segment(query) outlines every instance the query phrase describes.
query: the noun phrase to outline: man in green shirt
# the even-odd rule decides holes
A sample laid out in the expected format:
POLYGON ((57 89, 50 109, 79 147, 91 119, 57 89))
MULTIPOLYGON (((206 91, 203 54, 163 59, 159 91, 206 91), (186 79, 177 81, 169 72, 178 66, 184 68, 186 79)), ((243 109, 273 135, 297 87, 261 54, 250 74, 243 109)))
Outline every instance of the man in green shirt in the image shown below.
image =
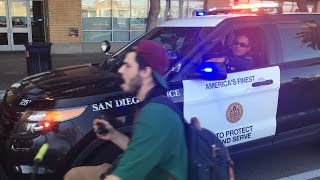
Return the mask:
MULTIPOLYGON (((130 141, 128 137, 115 129, 106 120, 98 119, 94 119, 94 130, 97 130, 98 124, 102 124, 108 131, 108 134, 102 135, 97 134, 98 138, 111 141, 125 151, 125 152, 119 163, 113 172, 104 178, 106 180, 187 180, 187 150, 184 132, 183 122, 178 114, 169 107, 163 104, 148 102, 152 98, 166 94, 167 86, 161 75, 163 75, 168 67, 169 61, 165 49, 152 41, 148 40, 141 40, 133 50, 126 55, 122 65, 118 71, 121 75, 124 82, 121 86, 124 92, 135 94, 140 102, 137 108, 132 136, 130 141)), ((94 179, 107 170, 109 166, 105 164, 100 166, 88 167, 77 167, 70 170, 65 176, 65 180, 78 179, 94 179)))

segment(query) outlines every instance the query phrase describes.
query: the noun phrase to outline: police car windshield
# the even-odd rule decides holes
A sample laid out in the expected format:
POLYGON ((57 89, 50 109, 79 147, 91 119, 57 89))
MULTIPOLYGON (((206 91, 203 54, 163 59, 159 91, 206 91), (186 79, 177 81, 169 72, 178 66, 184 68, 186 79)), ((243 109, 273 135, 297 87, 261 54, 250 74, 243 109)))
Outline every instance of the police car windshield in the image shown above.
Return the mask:
POLYGON ((126 54, 139 40, 143 39, 147 39, 152 40, 158 43, 163 45, 167 51, 171 63, 170 64, 171 67, 178 62, 185 56, 201 41, 202 37, 200 37, 201 33, 206 27, 187 27, 189 28, 183 27, 157 27, 136 40, 130 43, 121 49, 116 53, 106 60, 101 64, 101 68, 108 70, 106 71, 116 72, 120 66, 126 54))

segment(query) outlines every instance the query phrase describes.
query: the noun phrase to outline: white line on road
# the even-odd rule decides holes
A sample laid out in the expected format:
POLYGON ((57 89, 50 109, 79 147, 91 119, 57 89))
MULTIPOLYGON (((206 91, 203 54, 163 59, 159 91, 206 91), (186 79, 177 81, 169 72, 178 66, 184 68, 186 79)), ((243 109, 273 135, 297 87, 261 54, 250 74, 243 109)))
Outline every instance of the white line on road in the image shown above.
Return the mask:
POLYGON ((315 169, 317 170, 314 170, 298 174, 282 178, 276 180, 308 180, 313 178, 320 177, 320 169, 315 169))

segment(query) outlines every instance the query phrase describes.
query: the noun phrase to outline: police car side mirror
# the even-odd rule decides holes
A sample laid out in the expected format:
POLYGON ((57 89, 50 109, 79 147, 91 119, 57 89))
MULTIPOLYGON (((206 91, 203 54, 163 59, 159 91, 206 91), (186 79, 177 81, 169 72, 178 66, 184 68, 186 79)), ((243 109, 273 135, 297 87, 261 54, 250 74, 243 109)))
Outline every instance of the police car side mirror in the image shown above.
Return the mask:
POLYGON ((102 52, 107 53, 110 51, 111 47, 111 45, 109 41, 105 40, 101 42, 101 48, 102 52))
POLYGON ((204 62, 199 65, 194 65, 196 66, 195 71, 191 72, 187 77, 189 79, 194 79, 211 80, 223 80, 227 78, 227 72, 226 67, 224 63, 214 62, 204 62))

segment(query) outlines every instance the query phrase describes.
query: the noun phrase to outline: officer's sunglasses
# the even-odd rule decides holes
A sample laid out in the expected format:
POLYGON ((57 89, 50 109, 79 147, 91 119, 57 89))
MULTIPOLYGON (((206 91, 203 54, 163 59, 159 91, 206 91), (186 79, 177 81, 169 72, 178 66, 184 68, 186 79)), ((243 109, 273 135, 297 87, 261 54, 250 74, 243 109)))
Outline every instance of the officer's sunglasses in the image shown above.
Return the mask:
POLYGON ((234 41, 233 45, 238 46, 239 44, 240 47, 245 48, 249 47, 249 45, 238 41, 234 41))

